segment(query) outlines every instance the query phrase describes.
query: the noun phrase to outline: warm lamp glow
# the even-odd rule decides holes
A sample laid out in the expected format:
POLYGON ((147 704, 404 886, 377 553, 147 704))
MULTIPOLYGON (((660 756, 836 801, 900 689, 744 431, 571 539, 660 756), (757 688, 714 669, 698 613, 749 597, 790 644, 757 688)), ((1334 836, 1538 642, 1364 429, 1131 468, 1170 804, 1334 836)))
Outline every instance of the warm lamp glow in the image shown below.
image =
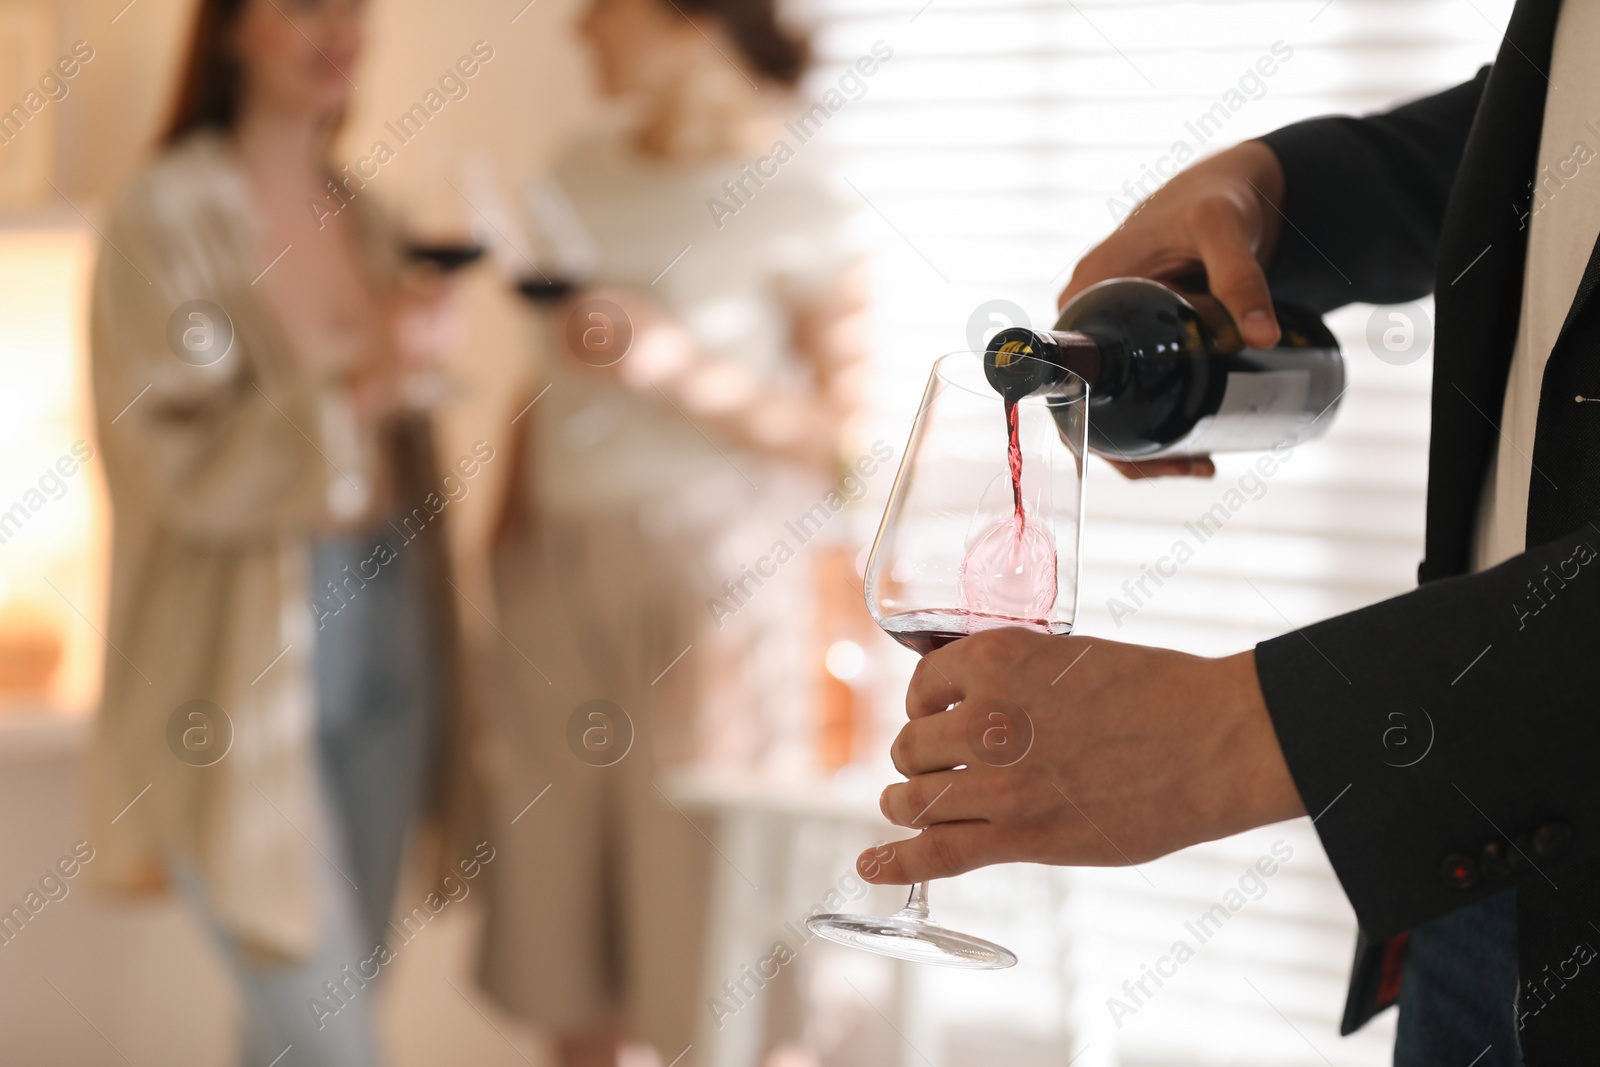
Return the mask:
POLYGON ((863 649, 855 641, 839 640, 830 645, 825 654, 825 666, 829 673, 839 680, 848 682, 859 676, 865 664, 865 655, 863 649))
POLYGON ((0 229, 0 370, 7 387, 0 391, 0 709, 22 705, 84 711, 94 704, 104 646, 95 628, 103 628, 105 510, 97 445, 90 430, 87 383, 85 306, 95 235, 83 226, 0 229), (95 447, 88 463, 77 461, 95 447))

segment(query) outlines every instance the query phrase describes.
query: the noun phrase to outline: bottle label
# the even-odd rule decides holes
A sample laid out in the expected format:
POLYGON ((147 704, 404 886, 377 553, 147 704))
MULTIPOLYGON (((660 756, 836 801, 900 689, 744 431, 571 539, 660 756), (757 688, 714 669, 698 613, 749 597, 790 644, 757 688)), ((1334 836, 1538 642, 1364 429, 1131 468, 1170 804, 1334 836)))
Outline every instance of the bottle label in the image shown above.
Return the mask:
POLYGON ((1317 413, 1309 409, 1308 401, 1311 385, 1311 370, 1302 368, 1271 371, 1233 372, 1228 374, 1224 396, 1216 415, 1202 418, 1186 436, 1154 455, 1159 456, 1181 456, 1228 452, 1263 451, 1280 442, 1295 444, 1310 436, 1317 413))

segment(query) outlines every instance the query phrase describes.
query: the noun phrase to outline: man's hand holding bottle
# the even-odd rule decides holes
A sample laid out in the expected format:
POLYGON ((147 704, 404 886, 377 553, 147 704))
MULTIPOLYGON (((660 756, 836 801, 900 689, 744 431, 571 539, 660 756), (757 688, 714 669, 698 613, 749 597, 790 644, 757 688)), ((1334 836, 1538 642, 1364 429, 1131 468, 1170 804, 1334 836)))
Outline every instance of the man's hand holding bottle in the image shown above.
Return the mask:
MULTIPOLYGON (((904 883, 952 875, 990 864, 1017 861, 1080 865, 1133 864, 1200 842, 1305 813, 1278 742, 1249 651, 1217 659, 1075 635, 1066 638, 1006 629, 974 635, 922 658, 907 692, 908 723, 892 747, 896 766, 909 780, 886 788, 880 805, 890 821, 923 832, 896 845, 888 862, 877 852, 864 853, 857 867, 871 883, 904 883), (997 766, 973 751, 972 742, 997 709, 1014 726, 1025 719, 1029 745, 1024 758, 997 766)), ((1277 245, 1285 181, 1277 158, 1267 146, 1252 141, 1220 154, 1175 177, 1079 264, 1061 297, 1062 306, 1094 283, 1125 276, 1204 284, 1233 317, 1246 346, 1270 349, 1281 338, 1263 267, 1277 245)), ((1212 474, 1207 458, 1161 458, 1114 464, 1129 477, 1212 474)))
MULTIPOLYGON (((1232 315, 1248 345, 1263 348, 1277 343, 1280 334, 1263 269, 1275 249, 1283 219, 1284 175, 1276 155, 1263 143, 1250 141, 1223 152, 1180 173, 1136 209, 1122 225, 1081 260, 1057 302, 1062 307, 1089 286, 1113 277, 1142 277, 1174 282, 1204 277, 1205 286, 1232 315)), ((1210 477, 1216 472, 1210 459, 1185 457, 1130 461, 1111 460, 1113 466, 1130 479, 1174 475, 1210 477)))

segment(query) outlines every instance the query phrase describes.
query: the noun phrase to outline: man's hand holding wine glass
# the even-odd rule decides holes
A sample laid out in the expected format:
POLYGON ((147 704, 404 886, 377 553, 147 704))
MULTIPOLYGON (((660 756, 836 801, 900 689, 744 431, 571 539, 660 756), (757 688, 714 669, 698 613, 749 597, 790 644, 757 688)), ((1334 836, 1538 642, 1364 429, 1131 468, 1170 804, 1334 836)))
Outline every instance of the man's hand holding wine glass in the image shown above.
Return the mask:
POLYGON ((894 844, 893 856, 885 862, 881 850, 861 855, 857 869, 874 884, 901 884, 949 876, 994 863, 1020 861, 1067 865, 1111 866, 1140 863, 1194 843, 1305 813, 1281 753, 1256 676, 1253 651, 1216 660, 1095 638, 1050 636, 1021 629, 998 629, 972 635, 922 658, 907 693, 908 722, 893 744, 892 759, 908 780, 885 789, 880 806, 890 822, 922 831, 921 836, 894 844), (995 757, 1008 744, 1026 747, 1024 752, 995 757))
MULTIPOLYGON (((887 819, 923 833, 895 845, 892 859, 866 854, 857 866, 870 882, 895 884, 944 877, 998 862, 1027 861, 1069 865, 1137 864, 1177 849, 1305 813, 1275 736, 1250 651, 1218 660, 1082 636, 1063 637, 1007 628, 976 634, 927 655, 916 669, 907 697, 908 722, 893 745, 894 764, 909 780, 886 788, 880 804, 887 819), (1017 730, 1027 733, 1025 754, 992 759, 985 738, 1015 744, 1017 730)), ((1277 157, 1263 144, 1248 142, 1201 163, 1174 178, 1079 263, 1060 300, 1063 306, 1095 283, 1126 276, 1181 281, 1203 280, 1252 347, 1272 347, 1281 337, 1263 267, 1277 244, 1284 179, 1277 157)), ((1126 476, 1210 475, 1214 468, 1204 456, 1113 463, 1126 476)))
MULTIPOLYGON (((1182 171, 1140 206, 1107 238, 1081 259, 1057 303, 1062 307, 1089 286, 1113 277, 1140 277, 1176 282, 1204 276, 1206 286, 1235 319, 1246 342, 1259 348, 1276 344, 1280 335, 1263 267, 1276 247, 1282 218, 1278 206, 1284 197, 1284 175, 1273 150, 1258 142, 1246 142, 1182 171)), ((1119 472, 1132 479, 1166 476, 1212 477, 1216 471, 1209 457, 1184 457, 1136 461, 1110 460, 1119 472)))

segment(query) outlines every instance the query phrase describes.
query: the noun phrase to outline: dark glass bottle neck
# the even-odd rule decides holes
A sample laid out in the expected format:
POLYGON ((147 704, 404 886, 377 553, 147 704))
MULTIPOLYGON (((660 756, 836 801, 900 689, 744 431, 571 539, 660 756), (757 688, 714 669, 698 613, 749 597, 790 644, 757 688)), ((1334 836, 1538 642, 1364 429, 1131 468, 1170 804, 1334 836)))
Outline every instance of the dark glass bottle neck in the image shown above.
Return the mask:
POLYGON ((1012 327, 994 334, 984 354, 985 373, 990 383, 1003 398, 1013 403, 1030 396, 1062 392, 1069 371, 1093 386, 1102 369, 1100 346, 1088 335, 1075 331, 1036 331, 1022 327, 1012 327))
POLYGON ((1051 341, 1050 354, 1045 358, 1077 375, 1093 388, 1100 383, 1100 378, 1106 366, 1101 344, 1088 334, 1073 330, 1053 331, 1044 334, 1051 341))

